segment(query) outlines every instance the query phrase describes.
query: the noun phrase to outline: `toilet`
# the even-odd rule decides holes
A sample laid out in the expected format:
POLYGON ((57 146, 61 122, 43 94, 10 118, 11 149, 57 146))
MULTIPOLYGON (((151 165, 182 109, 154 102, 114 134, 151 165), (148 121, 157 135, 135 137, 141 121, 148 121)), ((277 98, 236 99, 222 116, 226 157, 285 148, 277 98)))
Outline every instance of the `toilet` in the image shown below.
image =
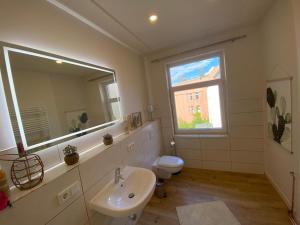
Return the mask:
POLYGON ((153 170, 156 174, 159 179, 170 179, 173 174, 179 173, 182 169, 184 165, 184 161, 180 158, 176 156, 160 156, 162 157, 158 157, 153 164, 153 170))

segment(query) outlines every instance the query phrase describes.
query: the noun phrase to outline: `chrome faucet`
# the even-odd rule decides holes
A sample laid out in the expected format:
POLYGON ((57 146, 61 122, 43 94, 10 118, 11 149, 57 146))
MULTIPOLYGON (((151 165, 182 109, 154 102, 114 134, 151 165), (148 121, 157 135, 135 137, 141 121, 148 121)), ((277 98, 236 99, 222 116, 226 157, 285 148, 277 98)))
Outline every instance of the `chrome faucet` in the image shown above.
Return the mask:
POLYGON ((115 169, 115 184, 118 184, 120 180, 124 180, 124 179, 121 174, 121 170, 122 169, 119 168, 115 169))

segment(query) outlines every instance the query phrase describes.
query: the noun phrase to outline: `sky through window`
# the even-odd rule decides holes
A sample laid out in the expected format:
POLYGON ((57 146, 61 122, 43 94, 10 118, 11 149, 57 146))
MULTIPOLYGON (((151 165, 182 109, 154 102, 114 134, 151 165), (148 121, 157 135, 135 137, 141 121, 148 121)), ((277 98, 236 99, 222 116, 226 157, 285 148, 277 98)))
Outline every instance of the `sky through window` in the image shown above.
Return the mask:
POLYGON ((199 78, 206 75, 211 69, 215 67, 220 66, 220 58, 218 57, 215 57, 207 59, 198 61, 186 64, 175 66, 170 68, 170 74, 172 87, 173 86, 180 84, 181 82, 194 79, 199 78))

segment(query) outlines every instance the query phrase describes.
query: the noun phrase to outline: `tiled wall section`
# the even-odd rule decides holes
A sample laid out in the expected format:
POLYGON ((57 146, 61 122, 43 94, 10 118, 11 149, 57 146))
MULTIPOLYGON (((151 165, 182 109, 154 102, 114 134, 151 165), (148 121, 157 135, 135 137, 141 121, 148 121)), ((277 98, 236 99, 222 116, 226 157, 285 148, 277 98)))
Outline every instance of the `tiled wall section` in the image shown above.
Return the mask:
MULTIPOLYGON (((161 147, 161 135, 159 122, 155 121, 146 125, 135 132, 130 134, 109 148, 104 148, 100 145, 96 147, 88 153, 82 155, 80 164, 67 172, 22 198, 16 201, 13 208, 0 212, 0 224, 11 225, 39 225, 43 224, 58 225, 105 225, 112 224, 119 225, 130 224, 127 218, 115 219, 101 215, 89 209, 88 203, 93 196, 107 183, 108 179, 112 179, 115 168, 127 165, 151 168, 152 163, 160 153, 161 147), (76 181, 80 181, 82 188, 80 193, 62 205, 58 205, 57 194, 76 181), (128 144, 133 142, 135 145, 135 150, 130 152, 127 149, 128 144), (93 157, 84 160, 89 154, 93 154, 93 157)), ((88 146, 88 141, 85 140, 80 143, 82 146, 82 152, 85 148, 84 145, 88 146)), ((51 158, 55 159, 55 155, 51 158)))
MULTIPOLYGON (((229 135, 224 137, 206 137, 208 138, 200 137, 197 138, 193 137, 175 137, 177 153, 185 160, 185 167, 230 171, 252 173, 264 173, 264 149, 263 126, 262 99, 244 99, 242 100, 237 100, 230 106, 230 118, 229 135), (237 104, 239 108, 235 108, 237 104)), ((165 149, 168 149, 170 139, 172 136, 172 127, 164 126, 170 122, 163 121, 163 136, 165 149)), ((165 116, 162 120, 169 120, 165 116)))

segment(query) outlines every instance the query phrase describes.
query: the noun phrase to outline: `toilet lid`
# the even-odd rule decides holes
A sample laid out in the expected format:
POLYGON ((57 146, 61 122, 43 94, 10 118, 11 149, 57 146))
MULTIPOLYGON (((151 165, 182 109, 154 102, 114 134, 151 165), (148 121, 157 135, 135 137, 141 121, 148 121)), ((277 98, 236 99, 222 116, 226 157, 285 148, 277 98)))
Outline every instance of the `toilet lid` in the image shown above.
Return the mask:
POLYGON ((159 166, 164 167, 178 167, 183 165, 184 163, 182 159, 178 157, 172 156, 163 156, 159 159, 158 164, 159 166))

